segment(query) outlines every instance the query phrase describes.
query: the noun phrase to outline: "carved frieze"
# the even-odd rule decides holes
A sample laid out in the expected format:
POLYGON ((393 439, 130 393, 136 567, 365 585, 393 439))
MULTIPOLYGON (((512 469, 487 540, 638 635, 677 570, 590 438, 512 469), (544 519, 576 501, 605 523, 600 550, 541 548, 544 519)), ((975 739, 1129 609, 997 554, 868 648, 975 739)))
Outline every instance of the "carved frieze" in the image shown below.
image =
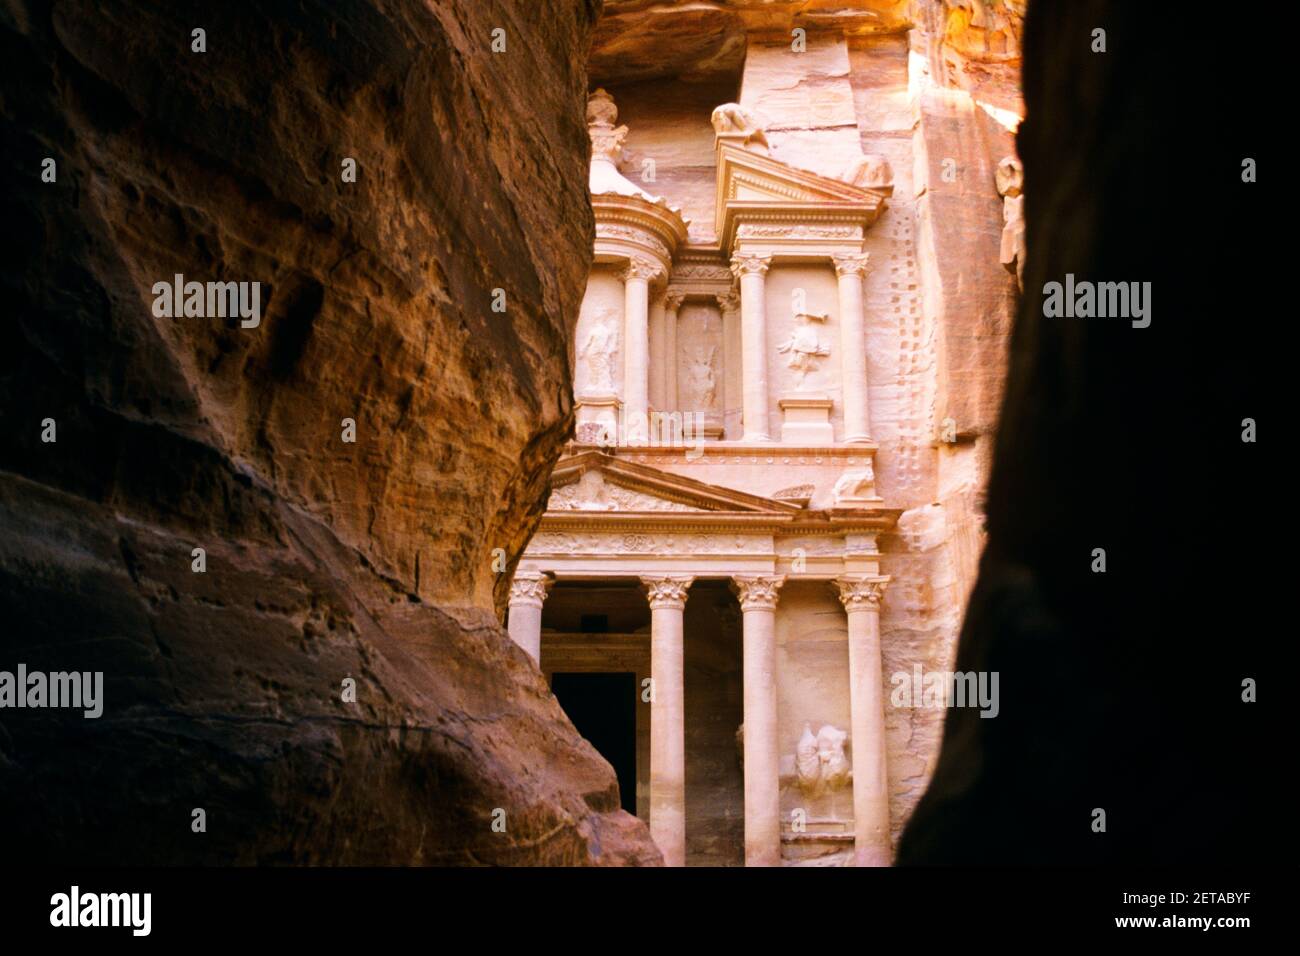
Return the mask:
POLYGON ((771 552, 771 538, 759 536, 679 532, 668 532, 651 534, 615 532, 578 532, 542 531, 535 535, 529 545, 527 552, 579 556, 642 554, 667 556, 708 555, 763 556, 771 552))
POLYGON ((848 225, 785 224, 746 223, 737 228, 737 238, 810 239, 861 239, 863 234, 861 227, 848 225))

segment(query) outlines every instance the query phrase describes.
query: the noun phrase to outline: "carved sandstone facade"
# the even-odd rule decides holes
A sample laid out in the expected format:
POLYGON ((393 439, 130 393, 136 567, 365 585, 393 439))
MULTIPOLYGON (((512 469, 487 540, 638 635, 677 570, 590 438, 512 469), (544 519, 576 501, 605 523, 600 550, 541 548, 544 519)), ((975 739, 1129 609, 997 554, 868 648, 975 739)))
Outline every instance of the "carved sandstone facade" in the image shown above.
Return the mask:
MULTIPOLYGON (((913 666, 946 668, 978 549, 978 496, 987 420, 968 413, 967 383, 943 370, 949 270, 936 260, 913 166, 924 156, 927 105, 907 84, 906 30, 868 49, 836 27, 813 35, 805 59, 779 43, 751 36, 736 98, 668 79, 595 88, 588 106, 595 260, 574 337, 576 439, 553 472, 548 509, 518 568, 511 600, 510 631, 550 679, 565 710, 619 771, 625 805, 645 819, 668 864, 883 865, 935 758, 942 714, 890 708, 888 674, 913 666), (780 91, 825 68, 833 78, 806 104, 780 91), (869 95, 853 78, 887 76, 892 69, 904 82, 869 95), (601 682, 623 675, 627 687, 590 712, 601 682), (935 441, 946 412, 960 414, 951 448, 935 441)), ((977 212, 985 311, 1010 310, 1015 285, 998 264, 1001 201, 989 174, 977 212)))

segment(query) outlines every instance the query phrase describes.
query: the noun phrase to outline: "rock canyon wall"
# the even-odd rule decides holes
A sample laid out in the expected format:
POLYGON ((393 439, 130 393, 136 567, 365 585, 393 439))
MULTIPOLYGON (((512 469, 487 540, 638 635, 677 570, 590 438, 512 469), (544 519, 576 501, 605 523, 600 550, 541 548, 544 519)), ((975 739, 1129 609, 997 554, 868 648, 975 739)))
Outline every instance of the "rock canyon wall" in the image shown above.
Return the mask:
POLYGON ((599 6, 570 0, 350 0, 268 5, 14 0, 0 6, 0 47, 6 61, 3 102, 4 335, 0 459, 0 603, 6 669, 104 672, 103 715, 7 709, 0 721, 0 813, 7 850, 17 858, 60 862, 561 864, 658 862, 645 827, 619 809, 613 772, 571 728, 538 673, 497 624, 505 581, 540 512, 549 468, 573 426, 568 350, 592 246, 584 58, 599 6), (206 316, 157 317, 152 286, 181 274, 186 281, 260 282, 260 324, 206 316))

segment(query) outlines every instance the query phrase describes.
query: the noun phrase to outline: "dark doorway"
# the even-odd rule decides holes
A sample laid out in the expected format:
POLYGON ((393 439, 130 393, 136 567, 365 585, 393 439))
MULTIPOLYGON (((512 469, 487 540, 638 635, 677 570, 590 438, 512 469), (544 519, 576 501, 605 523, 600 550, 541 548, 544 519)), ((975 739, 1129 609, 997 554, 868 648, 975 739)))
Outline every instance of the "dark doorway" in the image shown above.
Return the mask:
POLYGON ((552 690, 567 715, 577 730, 612 765, 617 777, 622 808, 631 814, 636 814, 636 682, 634 673, 553 673, 552 690))

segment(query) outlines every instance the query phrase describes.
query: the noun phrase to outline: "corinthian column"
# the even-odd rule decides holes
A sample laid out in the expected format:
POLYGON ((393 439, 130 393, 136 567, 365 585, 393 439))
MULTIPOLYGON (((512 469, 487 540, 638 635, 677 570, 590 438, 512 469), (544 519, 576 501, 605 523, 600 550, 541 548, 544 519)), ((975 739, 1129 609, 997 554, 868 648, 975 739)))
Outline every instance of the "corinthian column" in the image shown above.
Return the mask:
POLYGON ((730 267, 740 283, 742 340, 743 414, 743 438, 747 441, 769 441, 765 296, 765 276, 770 266, 770 257, 750 256, 734 256, 730 267))
POLYGON ((650 834, 662 853, 666 866, 685 866, 685 769, 684 736, 683 611, 692 576, 670 576, 642 577, 652 611, 651 632, 651 680, 650 834))
POLYGON ((879 615, 879 609, 889 577, 837 578, 840 599, 846 610, 848 623, 855 843, 856 866, 889 866, 891 858, 879 615))
POLYGON ((779 591, 785 576, 735 576, 732 581, 743 613, 743 727, 745 866, 779 866, 781 861, 778 723, 777 719, 775 613, 779 591))
POLYGON ((833 260, 838 277, 839 305, 841 336, 844 434, 842 440, 846 442, 870 442, 867 382, 866 329, 863 299, 863 279, 867 270, 868 254, 834 256, 833 260))
POLYGON ((624 327, 625 331, 624 430, 628 443, 644 443, 648 437, 648 364, 649 342, 649 282, 663 272, 659 265, 647 259, 633 258, 623 273, 625 292, 624 327))
POLYGON ((508 631, 512 639, 529 654, 535 663, 539 663, 543 604, 551 581, 546 575, 535 572, 516 572, 511 584, 509 603, 508 631))

